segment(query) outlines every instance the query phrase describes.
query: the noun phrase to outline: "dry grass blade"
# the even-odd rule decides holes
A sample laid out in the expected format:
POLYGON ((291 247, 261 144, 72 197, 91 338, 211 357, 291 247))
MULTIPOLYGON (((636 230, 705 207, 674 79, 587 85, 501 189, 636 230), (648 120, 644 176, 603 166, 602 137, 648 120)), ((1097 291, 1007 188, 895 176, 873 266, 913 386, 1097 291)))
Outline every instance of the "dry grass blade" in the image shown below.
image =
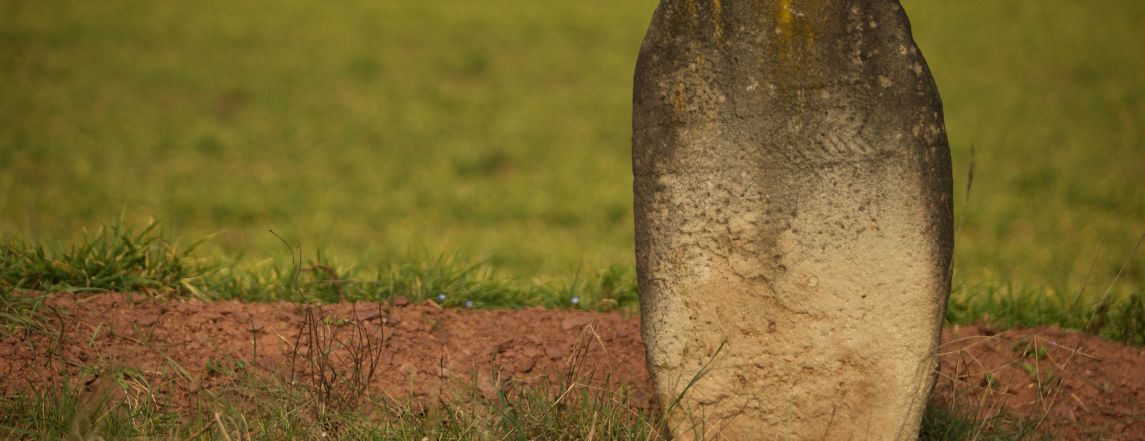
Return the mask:
MULTIPOLYGON (((955 247, 959 242, 959 238, 968 208, 971 189, 974 178, 975 167, 974 152, 974 144, 970 144, 970 163, 968 171, 968 176, 964 199, 963 202, 963 207, 955 235, 955 247)), ((948 269, 948 277, 952 278, 955 266, 955 259, 952 255, 949 271, 948 269)))
MULTIPOLYGON (((1140 246, 1145 239, 1145 234, 1143 234, 1132 250, 1119 271, 1103 294, 1098 305, 1104 305, 1112 288, 1118 279, 1128 266, 1140 246)), ((1083 333, 1064 364, 1062 370, 1067 371, 1075 357, 1080 352, 1079 350, 1085 337, 1085 333, 1083 333)), ((1049 414, 1057 397, 1055 396, 1047 407, 1042 419, 1037 422, 1039 427, 1049 414)), ((1088 330, 1094 319, 1101 311, 1100 307, 1093 312, 1088 320, 1086 325, 1083 329, 1088 330)))

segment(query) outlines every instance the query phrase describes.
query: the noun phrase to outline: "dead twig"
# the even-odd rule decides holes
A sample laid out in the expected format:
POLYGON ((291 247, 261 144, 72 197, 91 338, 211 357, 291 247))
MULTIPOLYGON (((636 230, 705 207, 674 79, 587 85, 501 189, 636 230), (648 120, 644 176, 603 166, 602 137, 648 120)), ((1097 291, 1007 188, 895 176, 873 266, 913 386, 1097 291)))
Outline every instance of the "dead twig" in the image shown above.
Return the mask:
POLYGON ((345 303, 346 301, 342 288, 343 281, 339 279, 335 270, 330 266, 322 264, 316 264, 308 268, 301 269, 298 271, 313 271, 317 269, 325 270, 333 280, 331 281, 316 281, 320 283, 323 282, 327 283, 332 281, 336 285, 340 301, 345 303))

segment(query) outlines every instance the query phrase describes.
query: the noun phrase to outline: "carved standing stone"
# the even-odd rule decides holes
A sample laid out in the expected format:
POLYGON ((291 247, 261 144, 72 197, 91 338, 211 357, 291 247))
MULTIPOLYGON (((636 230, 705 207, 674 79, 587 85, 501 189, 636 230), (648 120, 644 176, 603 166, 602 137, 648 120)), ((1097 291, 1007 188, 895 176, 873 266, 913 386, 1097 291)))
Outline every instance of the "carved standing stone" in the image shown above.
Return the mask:
POLYGON ((810 439, 916 439, 924 406, 935 381, 936 349, 949 292, 953 234, 951 161, 939 95, 927 65, 913 40, 906 15, 897 0, 662 0, 654 15, 638 59, 634 85, 633 139, 636 245, 643 331, 648 367, 662 404, 683 397, 668 416, 682 438, 730 439, 810 439), (704 374, 684 391, 703 368, 704 374))

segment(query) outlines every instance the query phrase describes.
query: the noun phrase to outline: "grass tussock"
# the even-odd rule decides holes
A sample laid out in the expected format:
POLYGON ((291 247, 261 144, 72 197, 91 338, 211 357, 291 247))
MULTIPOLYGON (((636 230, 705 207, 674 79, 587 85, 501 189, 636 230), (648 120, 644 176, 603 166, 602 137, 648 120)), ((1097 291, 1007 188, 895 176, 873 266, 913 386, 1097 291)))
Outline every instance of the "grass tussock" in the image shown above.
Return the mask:
MULTIPOLYGON (((990 372, 985 373, 981 384, 970 384, 971 377, 962 372, 962 365, 951 375, 940 373, 937 388, 945 389, 932 394, 923 417, 919 440, 1052 440, 1058 437, 1055 431, 1043 427, 1049 416, 1047 412, 1016 412, 1007 406, 1007 399, 998 400, 993 392, 994 388, 1004 390, 1013 379, 1000 379, 990 372), (970 393, 972 388, 984 388, 991 390, 978 396, 970 393)), ((1049 378, 1045 378, 1047 385, 1031 405, 1033 409, 1042 409, 1046 403, 1053 404, 1059 397, 1060 391, 1048 387, 1049 378)), ((1010 361, 1010 365, 1023 363, 1024 359, 1020 357, 1010 361)), ((965 355, 963 349, 959 349, 959 355, 965 355)), ((999 391, 998 396, 1006 394, 999 391)))
POLYGON ((190 255, 202 240, 181 251, 164 233, 159 222, 153 222, 138 231, 125 224, 122 212, 118 220, 100 227, 93 233, 85 232, 83 240, 69 247, 38 242, 29 243, 17 238, 11 238, 0 246, 0 284, 15 288, 48 292, 70 292, 93 293, 112 291, 131 291, 152 294, 159 294, 178 290, 210 270, 190 255))
MULTIPOLYGON (((414 301, 430 299, 446 307, 487 308, 516 308, 539 305, 549 308, 571 308, 600 310, 632 310, 639 304, 634 269, 618 265, 578 272, 569 277, 546 280, 506 277, 486 260, 466 259, 457 255, 412 255, 402 260, 375 265, 357 262, 346 265, 318 250, 314 258, 305 260, 301 247, 293 248, 290 256, 251 263, 238 258, 230 260, 199 258, 193 252, 199 242, 182 249, 177 239, 165 234, 159 221, 136 228, 119 218, 70 247, 11 239, 0 245, 0 311, 8 333, 34 326, 28 315, 39 306, 36 295, 14 295, 10 292, 65 292, 94 293, 112 291, 136 292, 167 299, 196 297, 202 300, 293 301, 333 303, 347 301, 379 301, 402 295, 414 301)), ((990 284, 956 286, 951 295, 945 321, 952 325, 984 320, 1004 328, 1059 325, 1063 328, 1081 330, 1129 345, 1145 345, 1145 291, 1111 296, 1113 281, 1104 289, 1074 293, 1030 285, 990 284)))
POLYGON ((459 256, 416 254, 405 259, 371 266, 361 262, 346 265, 318 250, 314 258, 303 260, 301 247, 293 248, 291 255, 250 263, 240 259, 224 260, 195 257, 194 250, 204 239, 180 249, 178 240, 163 232, 160 221, 136 228, 119 217, 70 247, 10 238, 0 245, 0 288, 18 291, 96 293, 105 292, 135 292, 166 299, 195 297, 205 301, 237 299, 257 301, 300 300, 310 302, 375 301, 401 295, 415 301, 430 299, 448 307, 507 308, 540 305, 551 308, 573 308, 606 310, 632 308, 638 303, 634 270, 618 265, 548 280, 513 278, 501 274, 486 260, 467 259, 459 256))
POLYGON ((321 387, 307 382, 292 384, 242 365, 218 368, 228 383, 211 396, 202 398, 190 409, 163 400, 162 385, 150 385, 130 377, 95 394, 73 381, 32 393, 9 396, 0 400, 0 435, 5 439, 63 439, 86 440, 135 438, 191 440, 214 439, 469 439, 637 440, 660 439, 654 414, 629 405, 625 387, 609 390, 580 383, 579 377, 563 377, 534 385, 506 384, 490 395, 455 381, 453 392, 436 394, 425 400, 403 400, 363 393, 354 409, 341 406, 335 401, 322 401, 321 387))

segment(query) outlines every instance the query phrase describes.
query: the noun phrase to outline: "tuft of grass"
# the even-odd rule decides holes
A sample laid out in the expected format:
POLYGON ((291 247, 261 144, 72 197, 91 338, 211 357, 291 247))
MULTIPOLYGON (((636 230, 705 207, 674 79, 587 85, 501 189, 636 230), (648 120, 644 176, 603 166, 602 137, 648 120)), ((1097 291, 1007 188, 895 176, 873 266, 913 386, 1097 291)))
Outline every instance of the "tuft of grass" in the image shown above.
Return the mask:
MULTIPOLYGON (((1012 412, 1005 407, 1005 400, 988 400, 994 397, 993 390, 1007 388, 992 372, 985 372, 981 381, 974 384, 960 363, 952 375, 939 373, 939 381, 925 410, 920 430, 919 440, 1015 440, 1056 439, 1054 431, 1037 430, 1048 415, 1035 412, 1028 414, 1012 412), (971 388, 986 387, 988 392, 977 398, 971 395, 971 388)), ((1027 354, 1038 356, 1038 347, 1030 342, 1016 342, 1012 348, 1020 353, 1019 358, 1010 363, 1021 363, 1027 354)), ((1037 408, 1041 408, 1040 403, 1049 397, 1039 394, 1037 408)), ((965 355, 964 349, 959 348, 959 356, 965 355)))
POLYGON ((1145 292, 1132 291, 1118 295, 1111 295, 1122 273, 1134 263, 1134 255, 1145 239, 1143 235, 1103 293, 1086 295, 1085 286, 1089 281, 1089 274, 1076 296, 1066 291, 1026 284, 1016 289, 1012 283, 969 286, 962 284, 954 288, 949 301, 945 320, 949 324, 964 324, 978 320, 983 320, 1003 328, 1045 326, 1059 326, 1098 335, 1113 341, 1119 341, 1126 345, 1145 345, 1145 292))
MULTIPOLYGON (((315 259, 307 259, 300 269, 297 294, 307 301, 325 302, 382 300, 402 296, 414 301, 431 300, 443 306, 485 309, 543 306, 549 308, 596 310, 632 310, 638 305, 638 297, 635 272, 631 267, 613 265, 601 270, 592 269, 565 277, 557 277, 547 280, 505 276, 486 259, 468 259, 456 254, 451 256, 443 255, 413 254, 387 264, 369 266, 360 262, 344 265, 319 250, 315 259)), ((235 261, 214 265, 223 269, 202 276, 202 291, 221 298, 240 298, 250 301, 289 300, 294 275, 286 261, 267 260, 253 265, 235 261)))
MULTIPOLYGON (((15 314, 7 323, 22 323, 17 312, 34 306, 34 297, 12 295, 10 291, 99 293, 111 291, 132 292, 172 299, 195 297, 205 300, 242 298, 247 301, 293 300, 294 292, 307 302, 333 303, 342 301, 381 300, 401 295, 415 301, 430 299, 444 306, 480 308, 517 308, 534 305, 556 308, 605 310, 634 308, 639 300, 633 268, 618 265, 548 280, 505 277, 486 259, 468 259, 456 254, 431 256, 426 252, 408 255, 403 259, 372 266, 360 261, 346 266, 319 249, 314 258, 295 269, 294 257, 247 263, 240 257, 228 260, 196 257, 194 251, 207 237, 180 251, 177 240, 164 233, 161 222, 154 221, 139 229, 125 221, 122 215, 71 246, 31 243, 13 238, 0 246, 0 302, 5 305, 0 314, 15 314)), ((303 260, 299 246, 297 260, 303 260)))
POLYGON ((1051 433, 1036 433, 1037 422, 1026 416, 1013 414, 1003 410, 991 416, 984 415, 983 409, 972 402, 957 400, 951 403, 928 403, 924 413, 918 439, 922 441, 973 440, 996 440, 1000 441, 1021 440, 1053 440, 1057 437, 1051 433))
POLYGON ((79 243, 66 248, 60 245, 48 246, 38 242, 30 243, 14 238, 0 245, 0 285, 7 288, 51 292, 70 292, 93 293, 112 291, 131 291, 159 295, 178 295, 188 283, 211 271, 190 255, 202 240, 181 251, 177 249, 175 242, 165 235, 158 222, 151 222, 138 232, 123 220, 126 207, 118 219, 109 224, 104 224, 92 234, 86 233, 79 243))
POLYGON ((566 361, 566 369, 554 376, 543 378, 534 385, 517 380, 498 382, 496 372, 490 372, 495 384, 484 405, 494 419, 476 425, 480 437, 486 439, 526 440, 541 439, 566 440, 638 440, 661 439, 667 435, 667 423, 658 409, 644 410, 637 406, 632 397, 635 390, 630 384, 614 382, 611 372, 586 364, 588 352, 593 340, 599 338, 590 324, 581 334, 574 346, 573 352, 566 361))
MULTIPOLYGON (((538 305, 550 308, 633 311, 639 303, 634 269, 615 264, 601 270, 591 269, 547 280, 506 277, 486 259, 467 259, 458 254, 430 256, 426 251, 380 265, 367 265, 364 259, 347 265, 320 250, 297 269, 289 258, 247 262, 242 259, 198 258, 193 252, 204 239, 181 251, 176 245, 180 241, 164 233, 161 222, 152 222, 139 229, 126 223, 121 215, 72 246, 49 246, 12 239, 0 246, 0 316, 5 317, 0 332, 11 333, 34 326, 31 316, 43 298, 30 292, 63 291, 89 293, 112 291, 136 292, 163 298, 238 299, 249 301, 293 300, 298 295, 307 302, 374 301, 403 296, 415 301, 432 300, 446 307, 511 308, 538 305)), ((1145 345, 1145 291, 1119 295, 1076 294, 1029 284, 986 283, 977 285, 958 284, 952 292, 945 320, 951 324, 963 324, 982 319, 1005 328, 1060 325, 1065 328, 1087 331, 1124 344, 1145 345)))
POLYGON ((171 410, 174 406, 169 394, 163 393, 166 384, 154 383, 136 371, 108 366, 91 367, 99 373, 96 385, 85 385, 75 377, 64 374, 61 382, 41 385, 29 384, 27 392, 0 397, 0 437, 7 439, 64 439, 80 441, 145 437, 170 438, 187 431, 187 420, 171 410))
POLYGON ((43 332, 43 321, 35 319, 37 311, 44 307, 43 303, 48 294, 15 294, 10 287, 0 286, 0 339, 19 334, 29 335, 34 332, 43 332))

